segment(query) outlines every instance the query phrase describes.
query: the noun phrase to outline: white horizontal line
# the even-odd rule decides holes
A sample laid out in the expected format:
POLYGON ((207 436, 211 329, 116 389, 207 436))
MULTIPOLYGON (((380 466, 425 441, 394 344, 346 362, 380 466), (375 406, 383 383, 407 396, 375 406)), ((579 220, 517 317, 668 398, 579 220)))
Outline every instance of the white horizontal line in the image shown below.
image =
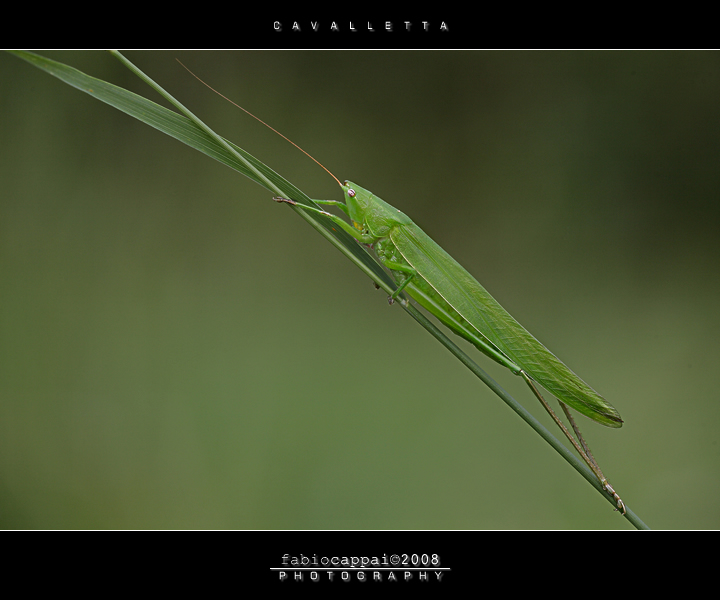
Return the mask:
POLYGON ((330 571, 355 570, 366 570, 371 571, 384 570, 395 571, 393 570, 404 571, 412 570, 433 571, 450 571, 452 568, 434 567, 354 567, 290 567, 270 568, 270 570, 277 571, 297 571, 306 570, 317 571, 321 570, 330 571))

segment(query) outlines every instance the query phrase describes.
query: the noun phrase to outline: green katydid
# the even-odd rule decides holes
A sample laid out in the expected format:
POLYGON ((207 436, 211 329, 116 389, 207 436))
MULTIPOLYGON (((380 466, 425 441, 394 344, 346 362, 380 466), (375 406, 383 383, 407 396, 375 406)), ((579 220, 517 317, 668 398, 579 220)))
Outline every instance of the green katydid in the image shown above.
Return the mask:
MULTIPOLYGON (((211 89, 294 145, 329 173, 341 187, 345 201, 313 200, 319 204, 337 207, 347 214, 353 224, 326 211, 302 204, 303 209, 323 214, 359 242, 372 248, 381 264, 385 266, 393 277, 398 287, 388 299, 391 305, 404 291, 451 330, 471 343, 487 356, 506 367, 515 375, 521 376, 599 480, 602 486, 614 499, 619 511, 626 512, 624 503, 607 481, 579 431, 568 406, 604 426, 619 428, 623 422, 615 408, 581 379, 524 328, 490 295, 477 280, 424 232, 406 215, 359 185, 349 181, 342 183, 324 166, 289 139, 215 90, 211 89), (576 440, 546 402, 536 384, 540 384, 557 398, 576 435, 576 440)), ((278 202, 297 204, 293 199, 275 197, 278 202)))
MULTIPOLYGON (((325 211, 304 206, 308 210, 314 210, 326 216, 361 243, 371 246, 382 264, 390 271, 399 286, 389 299, 392 303, 403 290, 453 331, 470 342, 486 355, 523 378, 601 482, 603 488, 613 496, 619 509, 625 514, 624 503, 606 480, 567 408, 569 406, 588 417, 606 426, 617 428, 622 426, 622 421, 616 409, 582 380, 525 329, 458 263, 406 215, 355 183, 348 181, 341 185, 346 203, 329 200, 314 200, 320 204, 336 206, 347 213, 353 225, 325 211), (575 440, 554 413, 536 387, 536 381, 557 397, 579 440, 575 440)), ((275 198, 279 202, 296 203, 291 199, 275 198)))

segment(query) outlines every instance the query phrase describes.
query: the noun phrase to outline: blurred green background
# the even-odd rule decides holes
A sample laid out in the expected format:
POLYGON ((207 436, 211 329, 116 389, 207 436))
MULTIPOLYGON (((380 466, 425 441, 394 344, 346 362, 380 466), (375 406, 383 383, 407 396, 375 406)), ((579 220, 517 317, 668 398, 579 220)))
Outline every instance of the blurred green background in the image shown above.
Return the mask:
MULTIPOLYGON (((428 334, 374 289, 369 280, 288 208, 274 203, 266 191, 235 172, 6 53, 0 55, 0 524, 5 528, 295 528, 309 529, 632 528, 577 473, 428 334)), ((720 528, 718 337, 718 207, 720 179, 720 54, 713 52, 174 52, 128 52, 124 54, 208 123, 315 198, 340 198, 333 179, 293 147, 202 86, 174 61, 176 56, 206 81, 290 137, 342 179, 353 179, 408 214, 482 282, 519 321, 619 409, 626 425, 613 431, 581 418, 580 424, 606 475, 628 505, 652 528, 720 528)), ((158 96, 106 52, 45 52, 41 53, 160 102, 158 96)), ((470 348, 477 361, 549 427, 551 423, 522 382, 470 348)))

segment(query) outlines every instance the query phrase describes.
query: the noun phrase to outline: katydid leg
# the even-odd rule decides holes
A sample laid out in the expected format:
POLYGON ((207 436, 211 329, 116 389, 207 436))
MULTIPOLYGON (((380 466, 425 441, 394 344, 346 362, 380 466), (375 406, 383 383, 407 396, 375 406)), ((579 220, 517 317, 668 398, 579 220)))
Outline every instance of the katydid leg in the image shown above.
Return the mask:
MULTIPOLYGON (((360 242, 366 244, 370 244, 375 241, 375 237, 369 234, 364 234, 341 218, 326 211, 299 203, 291 199, 280 197, 272 197, 276 202, 289 204, 295 206, 299 206, 306 210, 318 213, 328 218, 340 227, 355 239, 360 242)), ((337 202, 335 201, 319 201, 323 203, 337 202)))
POLYGON ((516 375, 522 376, 534 394, 571 443, 583 460, 592 471, 602 485, 603 489, 613 496, 618 510, 625 514, 626 510, 623 502, 604 476, 597 462, 592 454, 566 404, 560 401, 561 406, 577 437, 577 441, 548 404, 531 378, 523 369, 515 364, 493 344, 474 330, 470 330, 467 326, 446 310, 431 296, 424 293, 419 287, 412 285, 409 289, 411 294, 419 303, 432 312, 443 322, 458 334, 474 344, 482 352, 507 368, 516 375))
POLYGON ((627 512, 624 503, 612 487, 607 481, 589 449, 566 405, 560 402, 562 408, 568 418, 579 441, 576 440, 557 416, 542 395, 537 387, 529 376, 521 369, 520 374, 551 417, 563 432, 568 439, 600 482, 604 490, 612 496, 616 503, 617 507, 615 510, 620 510, 624 516, 627 512))

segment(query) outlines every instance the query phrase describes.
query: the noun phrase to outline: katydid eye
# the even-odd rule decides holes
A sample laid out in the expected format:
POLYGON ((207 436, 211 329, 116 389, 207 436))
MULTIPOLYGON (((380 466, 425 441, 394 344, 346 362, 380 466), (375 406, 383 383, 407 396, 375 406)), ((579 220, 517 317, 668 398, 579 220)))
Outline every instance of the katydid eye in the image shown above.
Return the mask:
POLYGON ((356 193, 353 189, 349 189, 347 193, 349 197, 355 197, 356 193))

